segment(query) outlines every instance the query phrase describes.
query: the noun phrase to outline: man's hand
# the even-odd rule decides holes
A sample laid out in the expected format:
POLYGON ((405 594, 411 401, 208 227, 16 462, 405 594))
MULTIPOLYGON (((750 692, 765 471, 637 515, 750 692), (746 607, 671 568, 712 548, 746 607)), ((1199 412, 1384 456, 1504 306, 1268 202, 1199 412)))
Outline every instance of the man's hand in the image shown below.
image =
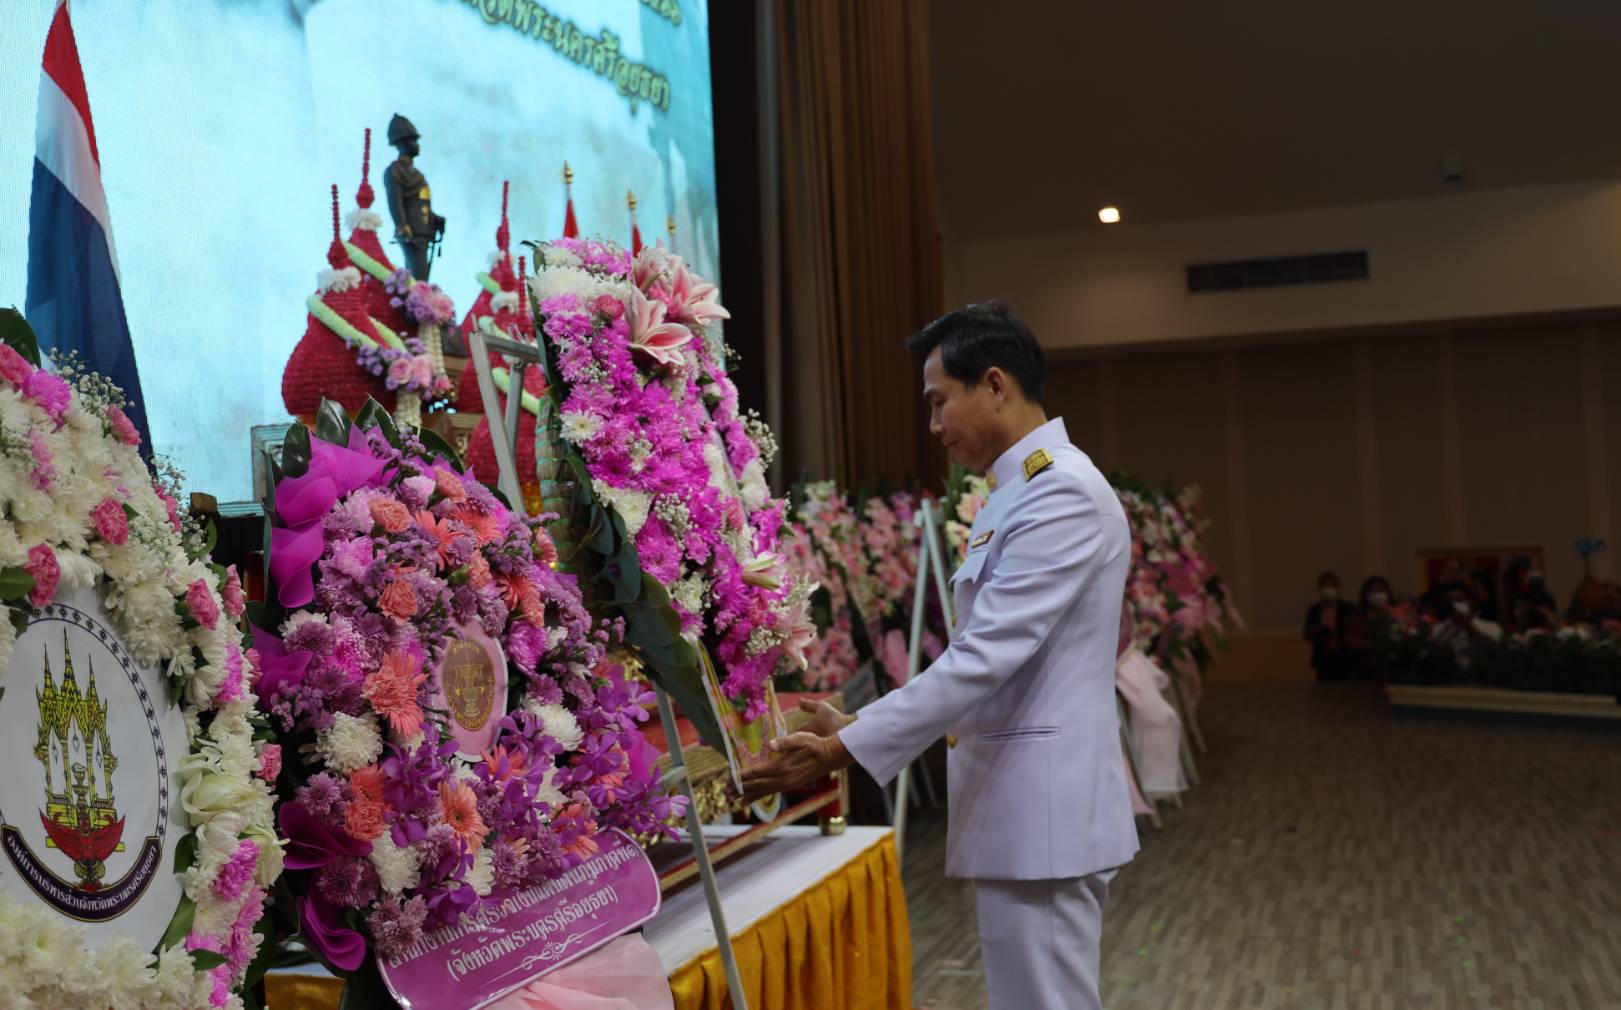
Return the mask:
POLYGON ((850 764, 853 759, 836 735, 822 736, 802 731, 768 741, 767 748, 776 755, 766 762, 744 770, 742 776, 744 798, 750 801, 792 789, 803 788, 850 764))
POLYGON ((811 714, 811 719, 802 729, 819 737, 829 737, 856 720, 856 716, 843 713, 826 701, 815 701, 805 697, 800 697, 797 702, 801 711, 811 714))

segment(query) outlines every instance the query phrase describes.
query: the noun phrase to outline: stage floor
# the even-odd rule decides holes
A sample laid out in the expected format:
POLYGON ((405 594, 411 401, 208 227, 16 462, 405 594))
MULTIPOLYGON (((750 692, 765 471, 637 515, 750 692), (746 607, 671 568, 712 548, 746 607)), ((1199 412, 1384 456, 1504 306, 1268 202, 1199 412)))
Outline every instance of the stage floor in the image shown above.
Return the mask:
MULTIPOLYGON (((1184 809, 1165 809, 1163 832, 1141 825, 1145 850, 1116 880, 1104 929, 1103 996, 1108 1010, 1450 1010, 1484 1008, 1572 1010, 1621 1007, 1621 734, 1577 727, 1522 725, 1391 715, 1376 684, 1217 684, 1210 685, 1201 716, 1211 751, 1199 764, 1205 784, 1188 795, 1184 809)), ((913 933, 915 995, 918 1008, 977 1010, 985 1005, 970 884, 944 880, 944 817, 915 815, 906 840, 904 872, 913 933)))

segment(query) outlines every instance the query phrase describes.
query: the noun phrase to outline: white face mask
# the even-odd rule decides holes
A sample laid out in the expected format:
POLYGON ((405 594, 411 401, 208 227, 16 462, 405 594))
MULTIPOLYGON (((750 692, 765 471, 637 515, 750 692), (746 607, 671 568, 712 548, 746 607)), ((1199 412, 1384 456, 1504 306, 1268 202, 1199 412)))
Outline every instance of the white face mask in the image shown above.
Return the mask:
POLYGON ((1388 593, 1376 591, 1369 593, 1368 600, 1371 605, 1377 607, 1383 607, 1387 605, 1389 601, 1388 593))
POLYGON ((1324 586, 1320 588, 1321 598, 1326 601, 1336 600, 1339 595, 1338 587, 1332 586, 1324 586))
POLYGON ((1455 613, 1461 616, 1469 616, 1471 612, 1471 606, 1467 601, 1459 600, 1453 602, 1453 609, 1455 613))

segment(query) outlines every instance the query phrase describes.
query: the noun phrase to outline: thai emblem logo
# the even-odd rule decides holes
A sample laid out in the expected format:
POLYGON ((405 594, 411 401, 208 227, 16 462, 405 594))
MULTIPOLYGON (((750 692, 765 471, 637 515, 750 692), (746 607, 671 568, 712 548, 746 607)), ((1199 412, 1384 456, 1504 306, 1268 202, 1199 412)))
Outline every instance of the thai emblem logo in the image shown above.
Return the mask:
POLYGON ((500 719, 505 715, 508 683, 505 657, 498 643, 477 626, 458 624, 433 677, 435 707, 446 709, 450 717, 449 729, 458 746, 458 753, 475 760, 493 744, 500 719))
POLYGON ((181 878, 172 871, 173 851, 185 830, 178 798, 178 766, 187 749, 181 712, 169 702, 163 675, 131 658, 94 590, 73 590, 34 614, 16 642, 0 696, 0 770, 0 889, 47 905, 60 914, 88 925, 92 943, 112 938, 104 929, 151 944, 161 935, 179 901, 181 878))
POLYGON ((64 630, 62 684, 57 688, 47 654, 42 687, 35 691, 39 722, 34 755, 44 769, 46 803, 40 816, 49 844, 72 861, 77 889, 91 895, 101 890, 108 856, 125 850, 122 838, 126 821, 116 813, 112 777, 118 763, 107 732, 108 703, 99 698, 93 664, 89 668, 85 693, 80 693, 67 636, 64 630))

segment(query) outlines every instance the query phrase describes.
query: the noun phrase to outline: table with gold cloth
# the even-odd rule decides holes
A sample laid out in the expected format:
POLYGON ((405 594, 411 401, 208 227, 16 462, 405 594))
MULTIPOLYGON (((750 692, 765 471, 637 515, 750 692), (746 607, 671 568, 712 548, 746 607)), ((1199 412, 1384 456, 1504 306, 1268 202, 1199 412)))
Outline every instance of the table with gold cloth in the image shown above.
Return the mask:
MULTIPOLYGON (((851 827, 841 836, 823 837, 815 827, 784 827, 718 868, 719 886, 750 1010, 909 1010, 911 1003, 911 948, 906 906, 891 832, 889 828, 851 827)), ((645 928, 645 937, 658 953, 669 975, 676 1010, 719 1010, 731 1006, 702 888, 695 882, 667 898, 659 916, 645 928)), ((340 983, 327 976, 276 973, 267 982, 268 1010, 336 1010, 340 983)))

